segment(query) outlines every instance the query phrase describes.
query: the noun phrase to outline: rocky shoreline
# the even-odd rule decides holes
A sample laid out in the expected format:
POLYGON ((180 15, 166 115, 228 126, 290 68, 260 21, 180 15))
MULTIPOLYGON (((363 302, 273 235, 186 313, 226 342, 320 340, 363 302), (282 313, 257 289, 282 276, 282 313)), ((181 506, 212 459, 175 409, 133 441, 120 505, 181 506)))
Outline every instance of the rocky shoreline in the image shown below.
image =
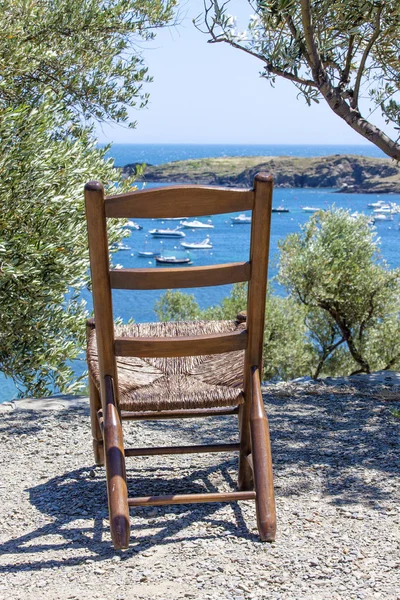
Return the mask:
MULTIPOLYGON (((384 373, 314 384, 305 380, 264 387, 263 394, 270 422, 279 527, 275 544, 259 543, 253 503, 188 505, 137 509, 131 513, 132 533, 129 550, 114 552, 110 542, 104 469, 93 465, 87 399, 61 398, 16 402, 0 408, 0 434, 2 467, 0 517, 0 599, 26 600, 109 599, 118 600, 187 600, 397 600, 400 535, 399 444, 399 421, 390 412, 399 407, 400 374, 384 373)), ((128 460, 128 478, 134 494, 156 493, 160 487, 190 492, 212 489, 225 491, 235 485, 237 459, 232 455, 199 454, 141 458, 128 460)), ((237 428, 234 418, 183 421, 178 443, 189 444, 234 439, 237 428)), ((170 421, 133 423, 126 436, 130 445, 169 445, 178 441, 170 421)))
MULTIPOLYGON (((276 187, 315 188, 333 188, 348 193, 400 193, 400 166, 390 159, 347 155, 333 155, 313 158, 295 157, 231 157, 178 161, 156 166, 149 165, 145 167, 143 180, 149 182, 161 182, 194 183, 208 185, 220 185, 234 187, 250 187, 254 176, 258 171, 267 171, 273 175, 276 187)), ((135 174, 138 163, 133 163, 121 167, 123 176, 127 177, 135 174)))

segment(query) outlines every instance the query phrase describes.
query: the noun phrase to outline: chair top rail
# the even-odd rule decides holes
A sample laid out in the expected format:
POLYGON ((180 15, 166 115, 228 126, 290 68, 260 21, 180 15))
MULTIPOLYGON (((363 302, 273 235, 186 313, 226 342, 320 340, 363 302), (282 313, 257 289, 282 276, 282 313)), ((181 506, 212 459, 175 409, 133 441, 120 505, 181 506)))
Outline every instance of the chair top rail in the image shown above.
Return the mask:
POLYGON ((116 218, 170 218, 202 216, 249 210, 253 210, 254 202, 254 190, 230 189, 208 186, 183 185, 181 186, 170 186, 110 196, 105 199, 105 212, 107 217, 116 218))
POLYGON ((248 339, 247 330, 243 329, 227 333, 212 334, 196 336, 164 337, 165 338, 143 337, 115 337, 114 350, 116 356, 154 357, 152 358, 167 357, 196 356, 217 354, 246 349, 248 339))
POLYGON ((222 285, 246 281, 249 281, 251 276, 251 266, 249 262, 239 262, 218 265, 178 268, 163 268, 149 269, 145 268, 135 269, 130 269, 110 270, 110 284, 113 289, 132 289, 139 290, 160 289, 189 288, 222 285))

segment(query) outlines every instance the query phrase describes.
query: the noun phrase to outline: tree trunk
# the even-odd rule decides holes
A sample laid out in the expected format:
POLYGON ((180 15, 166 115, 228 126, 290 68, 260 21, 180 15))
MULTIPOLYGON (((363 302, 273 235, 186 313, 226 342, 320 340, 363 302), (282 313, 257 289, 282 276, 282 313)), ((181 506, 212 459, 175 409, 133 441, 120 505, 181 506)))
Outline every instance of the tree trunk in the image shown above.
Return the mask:
POLYGON ((326 79, 323 84, 318 86, 320 91, 331 109, 336 114, 346 122, 350 127, 369 141, 378 147, 387 155, 397 161, 400 161, 400 145, 395 142, 391 139, 381 130, 376 126, 370 123, 362 117, 358 110, 352 109, 345 100, 341 97, 340 93, 331 86, 332 85, 326 79))
POLYGON ((396 160, 400 162, 400 145, 395 142, 387 136, 384 132, 361 116, 359 110, 351 107, 349 103, 342 97, 341 92, 338 88, 333 86, 331 81, 325 69, 317 46, 312 18, 312 13, 310 0, 301 0, 301 10, 305 41, 307 49, 307 61, 311 69, 314 83, 325 99, 331 109, 353 129, 358 133, 378 147, 386 154, 396 160))
POLYGON ((328 303, 322 301, 317 303, 322 309, 327 311, 330 314, 337 324, 346 343, 349 349, 351 355, 354 360, 359 364, 361 368, 360 372, 370 373, 370 366, 369 364, 358 350, 355 345, 351 330, 337 311, 337 310, 328 303))
POLYGON ((336 343, 331 345, 326 349, 321 358, 312 377, 315 381, 317 379, 319 375, 326 360, 329 356, 338 346, 342 344, 345 340, 343 337, 342 339, 337 342, 336 343))

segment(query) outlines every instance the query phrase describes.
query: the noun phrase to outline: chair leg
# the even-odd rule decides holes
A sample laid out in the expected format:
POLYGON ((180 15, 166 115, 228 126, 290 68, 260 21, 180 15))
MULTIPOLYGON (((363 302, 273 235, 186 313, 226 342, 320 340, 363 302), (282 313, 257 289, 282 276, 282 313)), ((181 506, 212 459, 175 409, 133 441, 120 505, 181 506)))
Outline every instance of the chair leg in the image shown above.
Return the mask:
POLYGON ((238 471, 238 489, 241 491, 248 491, 253 490, 254 486, 253 481, 253 475, 252 470, 249 464, 248 458, 251 452, 250 416, 250 411, 251 405, 249 401, 244 404, 240 405, 238 417, 239 422, 240 440, 239 468, 238 471))
POLYGON ((112 378, 109 376, 105 376, 105 408, 104 431, 105 455, 110 523, 112 541, 115 549, 127 548, 129 544, 130 531, 128 499, 122 427, 118 410, 115 400, 112 378))
POLYGON ((252 446, 252 457, 254 472, 254 477, 256 496, 256 508, 258 529, 262 541, 266 541, 271 542, 275 540, 276 530, 276 515, 273 483, 272 460, 270 440, 268 422, 262 398, 261 388, 258 367, 252 367, 252 404, 250 421, 252 446))
MULTIPOLYGON (((104 465, 104 445, 102 432, 99 425, 97 413, 102 407, 100 395, 98 390, 89 372, 88 376, 90 407, 90 413, 93 450, 95 463, 98 465, 104 465)), ((95 328, 95 320, 92 318, 86 320, 86 335, 87 343, 89 343, 91 333, 95 328)))
POLYGON ((88 379, 89 381, 90 415, 94 458, 96 465, 104 465, 104 447, 103 436, 99 424, 97 413, 101 408, 101 402, 100 395, 89 373, 88 379))

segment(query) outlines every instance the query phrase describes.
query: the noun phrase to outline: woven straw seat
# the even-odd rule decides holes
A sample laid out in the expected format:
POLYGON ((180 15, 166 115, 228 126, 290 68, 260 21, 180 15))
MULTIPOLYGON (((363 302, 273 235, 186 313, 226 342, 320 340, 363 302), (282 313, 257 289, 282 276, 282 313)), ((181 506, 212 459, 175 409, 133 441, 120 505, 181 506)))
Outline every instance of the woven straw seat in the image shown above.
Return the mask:
MULTIPOLYGON (((216 355, 180 357, 174 358, 152 358, 118 357, 116 361, 117 365, 120 409, 128 411, 160 411, 187 408, 196 409, 238 405, 244 403, 243 390, 243 373, 244 351, 235 351, 216 355)), ((236 321, 197 321, 193 322, 181 322, 132 324, 115 327, 115 335, 123 337, 169 337, 232 332, 238 329, 243 329, 245 325, 236 321)), ((88 368, 96 386, 100 390, 100 381, 95 330, 91 330, 87 351, 88 368)))

